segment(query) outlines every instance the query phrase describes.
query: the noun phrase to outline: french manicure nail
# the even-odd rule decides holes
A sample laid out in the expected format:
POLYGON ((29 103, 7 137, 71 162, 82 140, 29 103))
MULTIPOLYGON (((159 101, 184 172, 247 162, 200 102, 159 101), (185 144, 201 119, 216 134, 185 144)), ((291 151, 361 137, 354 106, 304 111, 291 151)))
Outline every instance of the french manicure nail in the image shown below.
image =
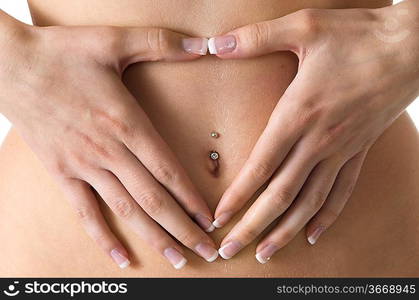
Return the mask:
POLYGON ((236 40, 235 36, 231 35, 229 35, 225 36, 213 37, 208 40, 208 47, 210 54, 222 54, 232 52, 236 47, 236 40))
POLYGON ((276 245, 270 244, 269 244, 266 246, 260 251, 256 254, 256 259, 262 264, 264 264, 268 262, 273 254, 279 249, 276 245))
POLYGON ((130 265, 130 261, 116 249, 113 249, 110 253, 110 254, 113 259, 119 266, 122 270, 123 269, 130 265))
POLYGON ((206 55, 207 51, 208 43, 208 39, 206 38, 184 38, 186 39, 182 39, 182 45, 184 50, 189 53, 197 54, 202 55, 206 55))
POLYGON ((315 244, 319 237, 323 232, 325 229, 325 227, 323 226, 318 226, 314 231, 307 239, 310 244, 313 245, 315 244))
POLYGON ((195 219, 202 229, 203 229, 207 232, 212 232, 215 228, 215 227, 210 220, 210 219, 200 214, 197 214, 195 217, 195 219))
POLYGON ((224 226, 230 219, 232 215, 231 213, 222 213, 218 218, 217 217, 213 223, 212 223, 215 228, 220 228, 224 226))
POLYGON ((166 248, 163 253, 164 255, 170 262, 174 267, 176 269, 181 269, 187 262, 186 258, 177 250, 174 248, 166 248))
POLYGON ((219 249, 218 251, 220 255, 223 259, 229 259, 231 258, 237 253, 241 250, 242 246, 243 245, 239 242, 235 241, 230 241, 219 249))
POLYGON ((195 248, 196 252, 203 257, 206 261, 211 262, 215 261, 218 256, 218 254, 217 250, 208 244, 206 243, 199 243, 195 248))

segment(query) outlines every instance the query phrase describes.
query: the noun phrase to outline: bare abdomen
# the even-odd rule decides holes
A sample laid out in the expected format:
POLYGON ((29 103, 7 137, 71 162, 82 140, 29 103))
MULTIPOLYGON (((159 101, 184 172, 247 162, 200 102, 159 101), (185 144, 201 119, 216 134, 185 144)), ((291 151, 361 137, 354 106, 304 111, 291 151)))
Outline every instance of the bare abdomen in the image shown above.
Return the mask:
MULTIPOLYGON (((397 276, 417 276, 419 268, 419 243, 417 238, 419 231, 419 164, 417 158, 419 147, 417 131, 407 116, 403 114, 380 138, 369 152, 353 195, 336 224, 324 234, 315 246, 309 246, 302 231, 288 246, 278 252, 267 265, 261 265, 254 258, 256 243, 252 244, 228 262, 221 259, 209 264, 187 251, 188 264, 183 270, 175 270, 159 255, 155 253, 104 207, 104 211, 116 232, 125 243, 134 259, 132 267, 122 271, 117 268, 86 235, 66 200, 35 157, 14 131, 10 134, 0 152, 0 240, 7 241, 0 251, 0 275, 5 276, 215 276, 397 276)), ((277 53, 255 59, 222 61, 214 57, 206 57, 189 63, 145 63, 128 68, 124 81, 178 157, 213 211, 222 194, 239 170, 264 127, 275 105, 295 74, 298 60, 290 53, 277 53), (212 149, 219 153, 219 168, 215 177, 208 154, 212 149), (219 132, 219 138, 215 139, 210 136, 211 131, 219 132)), ((273 1, 271 6, 254 5, 255 1, 240 1, 243 14, 235 14, 238 3, 231 1, 191 2, 184 15, 165 4, 151 9, 151 1, 114 1, 114 8, 90 1, 89 7, 102 7, 93 14, 77 14, 85 1, 62 2, 42 0, 30 1, 37 24, 111 24, 115 25, 162 26, 186 33, 206 36, 223 32, 244 24, 276 17, 307 6, 308 1, 273 1), (207 3, 207 8, 197 5, 207 3)), ((211 234, 218 244, 234 222, 211 234)), ((333 1, 311 1, 312 5, 333 7, 333 1)), ((387 1, 369 1, 369 5, 379 5, 387 1)), ((356 1, 347 1, 347 6, 357 6, 356 1)))

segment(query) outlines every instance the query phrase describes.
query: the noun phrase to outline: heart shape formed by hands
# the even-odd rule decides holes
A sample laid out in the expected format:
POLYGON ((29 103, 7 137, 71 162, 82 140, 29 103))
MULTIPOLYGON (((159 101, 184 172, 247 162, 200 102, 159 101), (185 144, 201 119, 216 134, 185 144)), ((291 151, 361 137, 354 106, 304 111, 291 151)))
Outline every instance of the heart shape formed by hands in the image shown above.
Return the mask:
POLYGON ((256 260, 265 264, 274 253, 287 244, 307 224, 308 243, 314 244, 322 232, 332 224, 342 210, 352 191, 369 148, 380 135, 419 94, 417 71, 404 65, 419 65, 418 55, 401 54, 399 49, 418 49, 419 41, 415 34, 402 34, 396 39, 385 39, 379 32, 390 16, 400 23, 398 27, 405 33, 417 30, 417 25, 396 10, 417 11, 417 2, 406 1, 398 5, 376 10, 337 10, 305 9, 274 20, 248 25, 211 39, 190 37, 166 29, 98 26, 84 27, 61 26, 41 28, 21 24, 0 12, 0 22, 14 34, 12 38, 6 36, 3 52, 8 59, 0 71, 8 97, 1 104, 1 111, 9 118, 61 187, 76 210, 87 232, 122 269, 130 264, 127 250, 112 232, 100 211, 94 189, 118 217, 124 220, 137 234, 176 268, 181 268, 187 263, 181 243, 209 262, 214 261, 219 254, 228 260, 250 243, 270 224, 281 216, 281 220, 268 235, 263 238, 256 249, 256 260), (255 57, 279 51, 292 51, 299 59, 298 73, 276 106, 268 123, 243 167, 223 195, 215 212, 215 221, 206 203, 169 147, 122 81, 123 72, 133 63, 151 61, 192 61, 207 54, 207 50, 221 59, 238 59, 255 57), (206 233, 225 225, 265 182, 269 185, 223 240, 220 249, 206 233), (368 74, 369 82, 363 80, 363 74, 368 74), (383 94, 389 84, 393 87, 383 94), (22 66, 14 69, 6 66, 22 66))

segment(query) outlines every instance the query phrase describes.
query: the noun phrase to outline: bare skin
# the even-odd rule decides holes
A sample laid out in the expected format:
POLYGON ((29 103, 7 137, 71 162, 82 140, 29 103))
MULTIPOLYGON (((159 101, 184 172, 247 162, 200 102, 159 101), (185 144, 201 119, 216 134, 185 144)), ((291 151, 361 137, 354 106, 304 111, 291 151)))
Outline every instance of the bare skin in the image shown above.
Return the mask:
POLYGON ((155 130, 149 119, 121 81, 122 72, 131 64, 142 61, 175 61, 196 59, 200 55, 186 52, 182 46, 186 36, 158 28, 76 27, 31 27, 18 23, 1 12, 2 27, 7 34, 3 36, 2 65, 0 76, 5 94, 1 102, 2 112, 9 118, 63 189, 78 214, 88 233, 108 255, 123 268, 129 265, 129 254, 107 225, 100 211, 93 188, 117 215, 123 219, 157 251, 177 267, 185 263, 182 248, 169 234, 207 260, 212 261, 217 255, 214 242, 189 217, 195 218, 206 231, 212 230, 210 211, 171 150, 155 130))
POLYGON ((224 59, 248 58, 279 51, 293 51, 299 58, 299 71, 276 106, 266 127, 241 171, 221 199, 215 214, 215 224, 220 227, 226 223, 263 184, 268 183, 267 187, 240 221, 224 239, 220 249, 223 257, 230 258, 258 236, 268 225, 282 215, 280 222, 258 245, 256 256, 261 263, 266 263, 272 255, 291 241, 296 234, 307 225, 307 235, 309 243, 314 244, 322 233, 332 225, 343 209, 355 185, 367 152, 384 130, 390 126, 419 94, 419 32, 419 3, 415 1, 406 1, 398 5, 378 10, 355 9, 349 10, 326 10, 316 9, 301 11, 278 19, 249 25, 235 30, 215 39, 214 44, 219 46, 221 51, 217 56, 224 59), (391 17, 399 25, 390 36, 385 38, 380 31, 391 17), (223 47, 223 41, 234 40, 234 48, 223 47), (321 86, 326 81, 329 87, 321 86), (310 24, 306 28, 300 24, 310 24), (365 73, 370 80, 365 81, 365 73))
MULTIPOLYGON (((213 211, 221 195, 237 174, 265 126, 274 107, 296 73, 297 59, 288 53, 277 53, 260 58, 242 61, 222 61, 211 57, 183 63, 145 63, 127 69, 124 81, 163 138, 174 152, 213 211), (207 155, 213 148, 220 153, 220 169, 216 178, 212 172, 212 166, 207 155), (220 133, 219 139, 212 139, 209 135, 213 129, 220 133), (255 86, 251 91, 247 88, 251 85, 255 86), (258 99, 258 105, 254 105, 254 99, 258 99)), ((114 219, 106 208, 102 207, 103 212, 114 230, 130 247, 134 263, 124 275, 129 276, 218 276, 226 275, 249 276, 287 276, 307 274, 321 275, 358 274, 413 274, 413 260, 417 243, 410 241, 408 248, 405 243, 394 244, 378 258, 373 259, 366 254, 376 247, 373 236, 381 236, 380 243, 387 244, 392 238, 385 234, 399 221, 369 224, 371 237, 360 229, 369 223, 368 208, 379 201, 386 203, 381 210, 375 211, 375 215, 385 218, 391 212, 407 221, 395 228, 410 237, 415 235, 415 222, 411 217, 417 209, 414 200, 418 192, 413 185, 416 166, 412 164, 407 171, 408 158, 413 158, 418 143, 407 143, 417 137, 410 121, 403 115, 375 145, 365 163, 364 172, 339 223, 324 238, 321 243, 310 249, 302 233, 263 269, 254 258, 255 244, 251 243, 240 255, 226 264, 218 260, 212 264, 201 262, 190 253, 185 251, 190 263, 178 274, 161 263, 161 259, 148 250, 147 244, 139 240, 120 222, 114 219), (397 150, 389 146, 397 140, 399 145, 404 145, 403 160, 398 159, 398 165, 393 174, 385 173, 385 167, 377 161, 392 162, 397 150), (395 188, 384 197, 377 198, 380 192, 372 186, 381 186, 394 181, 395 176, 404 183, 403 187, 395 188), (397 252, 403 258, 395 269, 381 264, 395 257, 397 252), (395 196, 410 207, 399 206, 391 201, 395 196), (351 244, 360 245, 357 251, 348 253, 351 244), (354 214, 358 216, 356 224, 349 222, 354 214), (382 174, 377 178, 371 177, 371 173, 382 174), (356 263, 363 260, 367 260, 369 265, 356 263), (401 175, 408 173, 412 176, 402 179, 401 175), (349 225, 353 228, 349 233, 345 228, 349 225), (335 257, 335 262, 330 262, 330 256, 335 257), (370 193, 378 195, 371 198, 370 193), (346 237, 342 243, 341 235, 346 237)), ((32 256, 36 253, 48 254, 49 262, 44 268, 37 264, 29 267, 24 260, 14 261, 14 268, 8 268, 22 274, 68 274, 121 276, 118 272, 96 253, 93 245, 87 244, 69 210, 55 199, 64 197, 59 191, 53 188, 49 178, 17 136, 13 132, 4 146, 2 163, 6 166, 6 160, 13 153, 19 153, 19 162, 37 173, 37 178, 41 178, 43 197, 35 202, 56 211, 50 220, 33 229, 23 226, 37 237, 36 231, 55 226, 57 230, 51 230, 44 241, 49 247, 43 247, 28 236, 27 241, 33 246, 32 256), (68 248, 65 258, 73 265, 71 269, 65 268, 66 263, 61 260, 63 249, 55 241, 63 227, 73 229, 65 234, 68 248), (66 220, 67 226, 58 220, 66 220), (79 248, 83 243, 83 253, 79 248)), ((48 1, 42 1, 32 6, 35 20, 41 25, 107 24, 111 25, 166 26, 180 32, 201 36, 216 35, 252 22, 274 18, 272 8, 258 11, 249 7, 241 20, 224 17, 223 13, 228 14, 228 7, 221 7, 215 16, 225 21, 222 28, 198 20, 191 27, 191 20, 184 21, 173 16, 172 23, 168 24, 145 10, 143 17, 136 21, 135 14, 124 14, 124 19, 112 18, 111 10, 83 20, 75 4, 74 9, 48 1), (41 9, 45 6, 50 6, 49 10, 41 9)), ((212 232, 211 236, 218 242, 232 227, 228 224, 223 230, 212 232)), ((2 252, 6 253, 18 253, 16 236, 2 252)), ((13 211, 12 202, 2 204, 3 211, 13 211)), ((1 188, 3 195, 9 199, 14 194, 6 194, 7 182, 1 188)), ((15 222, 5 214, 1 219, 9 224, 15 222)), ((283 15, 294 9, 289 4, 288 9, 279 10, 283 15)), ((15 193, 21 199, 27 199, 30 194, 15 193)), ((31 218, 36 222, 39 215, 32 210, 31 218)), ((10 240, 11 236, 2 231, 2 238, 10 240)), ((38 189, 35 185, 30 185, 31 195, 38 189)), ((33 182, 29 173, 26 182, 33 182)), ((245 211, 241 210, 237 215, 238 219, 245 211)), ((29 209, 34 201, 25 204, 29 209)), ((19 228, 14 233, 19 239, 19 228)), ((9 163, 7 170, 15 169, 9 163)), ((167 9, 166 16, 172 8, 162 8, 167 9)), ((127 0, 126 5, 134 5, 127 0)))

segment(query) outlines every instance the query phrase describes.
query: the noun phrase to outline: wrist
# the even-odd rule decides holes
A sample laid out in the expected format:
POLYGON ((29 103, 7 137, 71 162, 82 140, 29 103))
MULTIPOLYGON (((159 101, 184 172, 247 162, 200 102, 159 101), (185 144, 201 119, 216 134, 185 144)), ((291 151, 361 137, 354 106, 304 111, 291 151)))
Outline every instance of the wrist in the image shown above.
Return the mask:
POLYGON ((23 64, 31 59, 31 51, 34 45, 38 35, 38 27, 31 26, 18 21, 0 10, 0 74, 1 82, 5 82, 9 78, 13 76, 18 66, 23 64))
POLYGON ((2 46, 0 50, 0 54, 4 54, 9 55, 13 50, 24 49, 25 45, 31 38, 36 30, 33 26, 28 25, 18 21, 0 10, 0 43, 2 46))
POLYGON ((419 96, 419 64, 419 1, 415 0, 406 0, 398 4, 375 10, 379 21, 378 27, 375 35, 381 43, 382 49, 392 54, 395 64, 399 65, 404 71, 399 73, 405 75, 405 80, 410 82, 416 89, 416 96, 419 96))
POLYGON ((29 50, 30 51, 37 32, 37 27, 31 26, 18 21, 0 10, 0 45, 2 45, 0 49, 0 71, 13 71, 18 64, 20 59, 24 57, 29 58, 30 56, 29 50))
POLYGON ((406 0, 396 5, 392 5, 381 9, 376 9, 379 15, 381 31, 384 36, 384 41, 395 46, 394 48, 400 49, 400 56, 407 59, 404 63, 412 63, 418 65, 419 63, 419 1, 415 0, 406 0))
POLYGON ((407 72, 411 75, 409 79, 410 79, 416 88, 415 91, 415 96, 419 97, 419 62, 419 0, 405 0, 399 4, 391 7, 393 13, 398 21, 407 33, 408 33, 406 37, 402 42, 400 46, 402 47, 401 55, 404 65, 410 72, 407 72))
POLYGON ((371 54, 369 54, 379 67, 378 77, 382 79, 378 90, 386 91, 386 96, 381 98, 386 111, 393 116, 399 115, 419 94, 419 49, 419 18, 418 8, 419 1, 415 0, 412 4, 408 0, 399 4, 376 9, 368 9, 368 12, 371 16, 370 21, 364 31, 368 32, 365 42, 371 54))
POLYGON ((30 69, 33 58, 33 51, 38 30, 37 27, 31 26, 20 22, 0 10, 0 88, 3 92, 4 97, 0 98, 0 112, 4 114, 9 111, 10 106, 14 104, 11 96, 12 90, 17 88, 15 84, 20 82, 22 78, 22 75, 30 69))

